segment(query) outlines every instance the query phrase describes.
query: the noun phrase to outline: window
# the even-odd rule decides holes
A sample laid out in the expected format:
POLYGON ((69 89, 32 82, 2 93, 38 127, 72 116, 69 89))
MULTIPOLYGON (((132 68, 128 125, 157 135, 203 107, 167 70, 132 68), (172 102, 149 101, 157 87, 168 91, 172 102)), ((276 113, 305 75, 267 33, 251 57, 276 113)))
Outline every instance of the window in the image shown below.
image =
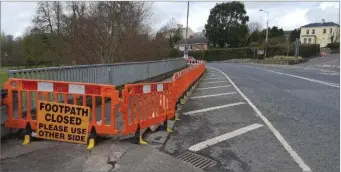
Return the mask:
POLYGON ((332 28, 330 28, 330 33, 329 31, 330 35, 332 32, 332 28))
POLYGON ((304 43, 308 42, 307 41, 306 37, 305 39, 304 37, 304 43))
POLYGON ((323 33, 326 33, 326 29, 323 29, 323 33))
POLYGON ((309 30, 306 30, 306 34, 309 34, 309 30))
POLYGON ((311 44, 311 38, 309 38, 308 41, 309 44, 311 44))
POLYGON ((315 29, 312 29, 312 34, 315 34, 315 29))

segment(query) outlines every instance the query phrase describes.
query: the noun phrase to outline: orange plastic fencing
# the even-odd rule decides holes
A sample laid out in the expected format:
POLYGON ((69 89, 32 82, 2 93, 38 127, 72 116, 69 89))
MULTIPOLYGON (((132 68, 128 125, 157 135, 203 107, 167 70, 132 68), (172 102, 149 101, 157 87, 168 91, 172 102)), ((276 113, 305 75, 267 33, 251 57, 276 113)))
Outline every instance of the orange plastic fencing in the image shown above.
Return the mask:
POLYGON ((172 82, 160 82, 158 83, 150 83, 134 84, 130 84, 126 85, 122 93, 122 97, 123 101, 121 111, 123 118, 124 124, 123 129, 121 133, 123 135, 131 134, 137 132, 138 126, 142 129, 158 124, 174 117, 175 101, 174 103, 172 82))
POLYGON ((173 76, 173 83, 175 92, 174 93, 175 100, 178 100, 185 92, 195 81, 197 79, 203 74, 206 68, 204 63, 200 63, 198 64, 197 64, 190 66, 187 68, 175 73, 173 76))
POLYGON ((187 61, 187 65, 192 65, 196 64, 205 63, 203 60, 197 60, 193 58, 189 58, 185 61, 187 61))
POLYGON ((115 125, 116 121, 115 117, 116 111, 121 113, 124 124, 121 133, 123 135, 132 134, 136 132, 138 128, 143 129, 166 121, 175 117, 175 109, 176 103, 187 90, 204 72, 206 67, 202 60, 191 65, 187 68, 173 74, 173 81, 167 82, 127 84, 122 92, 122 99, 120 100, 118 96, 119 94, 115 87, 111 85, 94 84, 70 82, 65 82, 42 80, 17 79, 11 78, 5 83, 4 87, 8 92, 8 96, 3 101, 8 107, 8 119, 4 125, 9 128, 18 128, 25 129, 28 122, 34 132, 37 128, 36 113, 35 108, 39 100, 50 101, 61 103, 90 107, 91 111, 90 115, 89 132, 94 127, 98 135, 105 134, 114 135, 118 134, 118 130, 115 125))
POLYGON ((3 88, 8 90, 8 96, 6 102, 8 109, 8 119, 5 124, 6 127, 11 128, 25 129, 28 122, 30 125, 32 130, 35 131, 37 127, 36 116, 36 105, 38 104, 38 100, 42 100, 68 104, 91 107, 89 127, 90 132, 93 126, 98 134, 108 134, 115 135, 119 132, 115 127, 115 106, 119 103, 118 92, 114 86, 110 85, 91 84, 71 82, 65 82, 42 80, 35 80, 19 79, 9 78, 3 88))

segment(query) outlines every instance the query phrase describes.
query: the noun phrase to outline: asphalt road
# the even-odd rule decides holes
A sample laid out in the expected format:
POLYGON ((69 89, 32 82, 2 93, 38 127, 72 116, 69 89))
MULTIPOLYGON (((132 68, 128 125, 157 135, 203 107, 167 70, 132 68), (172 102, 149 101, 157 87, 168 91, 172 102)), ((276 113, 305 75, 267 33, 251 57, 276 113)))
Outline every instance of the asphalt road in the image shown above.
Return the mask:
POLYGON ((197 89, 191 97, 197 97, 188 101, 183 108, 182 120, 175 124, 175 133, 170 136, 164 147, 164 151, 175 156, 190 149, 203 142, 208 146, 197 151, 197 153, 206 156, 218 161, 219 165, 206 171, 289 171, 287 172, 300 171, 329 172, 340 171, 340 91, 339 87, 340 81, 339 70, 331 69, 333 65, 339 65, 339 60, 334 56, 313 59, 310 63, 293 66, 261 65, 222 63, 208 63, 210 67, 204 77, 203 81, 199 84, 199 88, 210 88, 208 89, 197 89), (263 126, 241 134, 221 140, 213 144, 207 140, 248 127, 254 124, 263 126), (203 112, 197 110, 225 105, 229 105, 239 102, 245 103, 203 112), (251 104, 238 92, 237 88, 250 100, 251 104), (329 68, 320 66, 329 63, 329 68), (230 78, 233 83, 228 80, 224 74, 230 78), (224 93, 234 93, 225 95, 218 95, 224 93), (210 95, 212 97, 201 97, 210 95))

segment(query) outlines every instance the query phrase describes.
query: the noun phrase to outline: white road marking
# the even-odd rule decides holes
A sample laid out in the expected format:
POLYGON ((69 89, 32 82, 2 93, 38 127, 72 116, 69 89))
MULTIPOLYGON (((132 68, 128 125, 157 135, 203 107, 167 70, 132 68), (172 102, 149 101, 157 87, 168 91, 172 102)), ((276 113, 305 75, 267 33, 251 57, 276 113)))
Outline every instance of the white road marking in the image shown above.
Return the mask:
POLYGON ((215 78, 209 78, 202 81, 208 80, 219 79, 225 79, 225 77, 219 77, 215 78))
MULTIPOLYGON (((309 78, 299 76, 295 75, 288 74, 274 71, 270 70, 261 69, 259 70, 264 70, 270 72, 277 73, 277 74, 289 76, 305 80, 321 84, 330 86, 339 88, 339 84, 332 83, 319 80, 317 80, 309 78)), ((257 69, 259 69, 258 67, 257 69)))
POLYGON ((234 137, 245 133, 256 129, 262 127, 263 125, 256 123, 236 130, 219 136, 212 138, 194 145, 190 147, 189 146, 189 150, 196 152, 203 149, 213 145, 229 139, 234 137))
POLYGON ((311 172, 311 171, 310 167, 306 164, 305 163, 299 155, 297 154, 283 137, 271 123, 258 109, 248 98, 244 95, 234 83, 225 73, 218 69, 211 67, 206 66, 209 68, 211 68, 221 72, 230 82, 244 99, 247 101, 250 106, 254 109, 257 114, 264 122, 268 127, 274 134, 279 141, 287 151, 300 167, 304 172, 311 172))
POLYGON ((211 82, 201 82, 201 84, 212 83, 216 83, 227 82, 229 81, 213 81, 211 82))
POLYGON ((218 88, 229 87, 233 85, 225 85, 223 86, 211 87, 197 88, 195 89, 198 90, 202 90, 211 89, 218 88))
POLYGON ((245 104, 245 102, 240 102, 236 103, 229 104, 218 106, 207 108, 196 110, 191 111, 187 112, 182 113, 185 115, 191 115, 197 113, 210 111, 219 109, 223 108, 236 106, 239 105, 245 104))
POLYGON ((228 93, 214 94, 209 95, 199 96, 190 97, 190 99, 196 99, 203 98, 212 97, 226 95, 236 94, 236 92, 230 92, 228 93))

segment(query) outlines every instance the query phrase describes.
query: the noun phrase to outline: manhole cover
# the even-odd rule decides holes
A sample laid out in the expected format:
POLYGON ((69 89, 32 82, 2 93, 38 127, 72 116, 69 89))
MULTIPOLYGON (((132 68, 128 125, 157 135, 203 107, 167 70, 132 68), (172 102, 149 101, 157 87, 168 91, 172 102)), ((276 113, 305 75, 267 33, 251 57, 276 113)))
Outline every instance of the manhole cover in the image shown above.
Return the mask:
POLYGON ((176 157, 177 158, 192 165, 201 169, 205 169, 207 168, 214 167, 217 163, 217 161, 211 159, 197 154, 189 151, 187 151, 183 153, 176 157))

